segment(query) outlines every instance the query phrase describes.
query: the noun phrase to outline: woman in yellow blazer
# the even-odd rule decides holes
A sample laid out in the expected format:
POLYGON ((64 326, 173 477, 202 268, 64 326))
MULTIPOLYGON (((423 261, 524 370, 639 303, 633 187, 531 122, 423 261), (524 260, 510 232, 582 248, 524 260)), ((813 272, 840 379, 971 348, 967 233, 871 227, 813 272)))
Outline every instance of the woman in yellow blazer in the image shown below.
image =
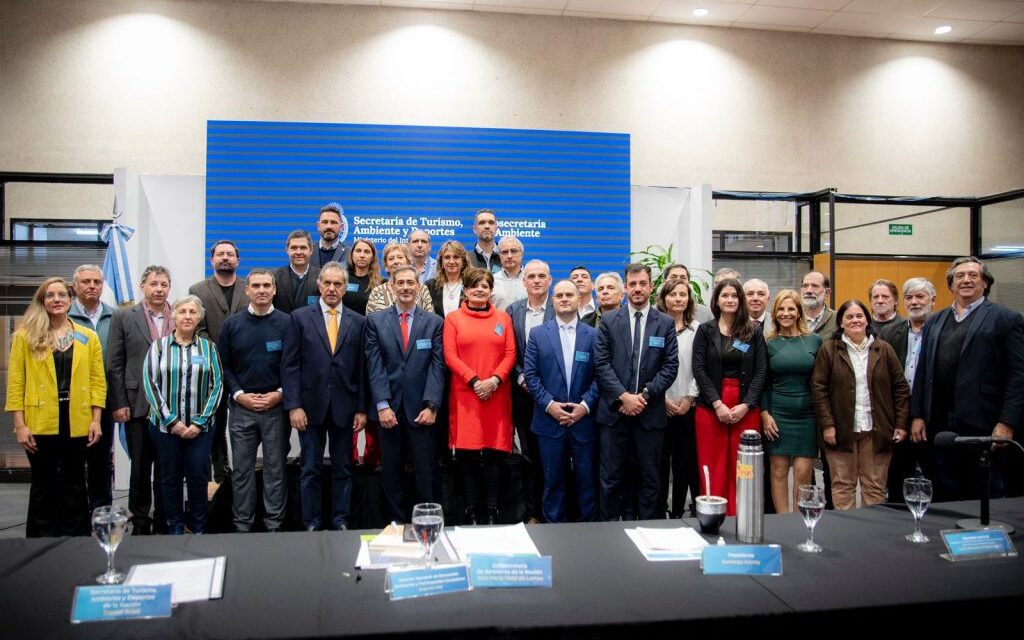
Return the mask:
POLYGON ((90 525, 85 478, 86 447, 98 442, 101 433, 100 414, 105 403, 106 387, 101 344, 98 337, 91 329, 72 323, 68 317, 71 299, 66 281, 52 276, 40 285, 23 317, 23 325, 13 336, 8 371, 6 411, 12 412, 16 439, 26 452, 30 463, 32 477, 26 531, 28 537, 72 535, 89 535, 90 525))

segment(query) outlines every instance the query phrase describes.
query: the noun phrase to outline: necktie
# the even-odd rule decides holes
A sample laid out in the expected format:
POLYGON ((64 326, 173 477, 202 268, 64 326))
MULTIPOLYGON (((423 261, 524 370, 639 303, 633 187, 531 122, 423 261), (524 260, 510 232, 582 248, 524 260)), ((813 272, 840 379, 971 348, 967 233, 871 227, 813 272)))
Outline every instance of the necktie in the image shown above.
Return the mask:
POLYGON ((402 334, 403 344, 403 350, 408 352, 409 342, 409 336, 408 313, 400 313, 400 325, 402 334))
POLYGON ((337 309, 330 309, 328 312, 330 316, 330 319, 327 330, 330 347, 333 354, 336 351, 339 326, 338 321, 338 313, 337 309))
POLYGON ((632 380, 635 381, 634 388, 634 392, 638 391, 639 379, 639 369, 641 346, 641 324, 642 312, 636 311, 634 314, 635 319, 633 335, 632 352, 632 380))
POLYGON ((566 374, 567 392, 571 392, 571 387, 573 360, 573 353, 575 344, 574 329, 573 325, 562 325, 562 335, 561 342, 563 354, 563 360, 566 374))

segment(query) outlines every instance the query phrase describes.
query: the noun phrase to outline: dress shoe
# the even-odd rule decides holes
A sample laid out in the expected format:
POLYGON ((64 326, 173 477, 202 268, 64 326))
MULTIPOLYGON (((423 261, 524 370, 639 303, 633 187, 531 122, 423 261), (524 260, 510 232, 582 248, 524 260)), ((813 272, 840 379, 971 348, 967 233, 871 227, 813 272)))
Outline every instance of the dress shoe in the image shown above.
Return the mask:
POLYGON ((489 507, 487 510, 487 525, 494 525, 498 523, 498 509, 495 507, 489 507))
POLYGON ((315 532, 320 530, 320 526, 317 524, 310 524, 305 526, 305 531, 310 532, 315 532))

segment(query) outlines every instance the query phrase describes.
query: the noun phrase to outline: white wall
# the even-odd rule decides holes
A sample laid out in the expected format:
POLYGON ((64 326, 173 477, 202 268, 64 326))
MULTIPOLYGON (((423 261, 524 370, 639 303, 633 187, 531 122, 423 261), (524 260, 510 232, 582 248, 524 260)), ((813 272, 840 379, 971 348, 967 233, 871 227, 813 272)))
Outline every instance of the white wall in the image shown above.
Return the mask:
POLYGON ((847 192, 907 194, 984 194, 1024 186, 1024 48, 956 45, 603 20, 313 4, 211 1, 96 1, 8 0, 0 26, 0 166, 8 170, 106 172, 119 165, 155 174, 204 174, 206 119, 219 118, 539 128, 631 132, 634 184, 674 186, 709 183, 724 189, 811 190, 834 185, 847 192))

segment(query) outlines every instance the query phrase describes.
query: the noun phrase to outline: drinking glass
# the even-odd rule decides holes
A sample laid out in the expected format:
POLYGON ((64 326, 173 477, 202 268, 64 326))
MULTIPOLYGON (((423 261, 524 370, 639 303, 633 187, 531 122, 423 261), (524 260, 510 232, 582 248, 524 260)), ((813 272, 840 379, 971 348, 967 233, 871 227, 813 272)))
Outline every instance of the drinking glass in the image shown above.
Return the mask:
POLYGON ((436 503, 421 503, 414 506, 412 514, 412 525, 417 538, 424 550, 425 565, 429 568, 433 560, 433 550, 436 543, 444 526, 443 513, 441 505, 436 503))
POLYGON ((932 484, 930 480, 920 477, 913 477, 904 479, 903 492, 906 503, 914 518, 915 528, 914 532, 905 536, 908 541, 917 544, 929 543, 929 538, 920 531, 920 522, 932 499, 932 484))
POLYGON ((100 584, 119 584, 125 576, 114 568, 114 555, 125 534, 128 518, 128 513, 124 505, 100 506, 92 512, 92 525, 93 535, 107 554, 107 569, 104 573, 96 577, 96 582, 100 584))
POLYGON ((823 488, 812 485, 801 485, 798 490, 798 507, 808 531, 808 536, 806 541, 796 547, 801 551, 808 553, 818 553, 822 552, 822 547, 813 541, 813 531, 824 510, 826 502, 823 488))

